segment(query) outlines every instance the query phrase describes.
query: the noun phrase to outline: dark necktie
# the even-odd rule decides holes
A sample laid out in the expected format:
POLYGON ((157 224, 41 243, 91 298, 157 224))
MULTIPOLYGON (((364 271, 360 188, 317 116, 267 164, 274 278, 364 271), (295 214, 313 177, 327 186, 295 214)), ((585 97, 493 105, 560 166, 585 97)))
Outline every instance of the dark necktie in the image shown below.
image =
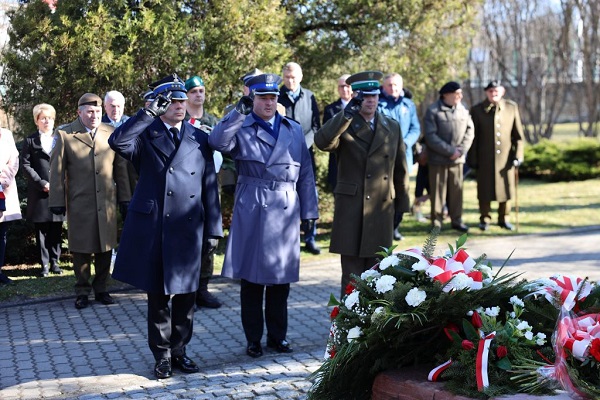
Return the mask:
POLYGON ((173 140, 175 144, 175 147, 178 148, 180 143, 179 132, 178 128, 172 127, 168 130, 172 133, 173 140))

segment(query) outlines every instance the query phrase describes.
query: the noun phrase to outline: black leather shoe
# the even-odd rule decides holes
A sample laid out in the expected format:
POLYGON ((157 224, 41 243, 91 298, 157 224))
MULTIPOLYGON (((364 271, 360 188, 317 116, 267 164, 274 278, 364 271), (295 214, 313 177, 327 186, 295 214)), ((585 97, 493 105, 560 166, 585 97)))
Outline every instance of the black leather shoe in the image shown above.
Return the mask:
POLYGON ((272 348, 273 348, 279 353, 289 353, 293 352, 293 350, 290 345, 288 341, 285 339, 279 340, 275 340, 268 337, 267 340, 267 347, 272 348))
POLYGON ((95 296, 95 300, 102 303, 103 305, 107 305, 114 304, 115 302, 108 292, 100 292, 102 293, 97 293, 95 296))
POLYGON ((507 230, 512 231, 515 229, 513 225, 511 223, 507 222, 499 222, 498 225, 500 227, 507 230))
POLYGON ((196 299, 196 303, 197 307, 202 308, 202 307, 215 309, 221 307, 222 303, 213 295, 207 290, 197 291, 196 299))
POLYGON ((40 273, 40 277, 47 277, 49 274, 49 269, 48 265, 43 265, 40 273))
POLYGON ((305 246, 306 250, 312 254, 317 255, 318 255, 321 253, 321 249, 319 247, 316 243, 314 239, 312 239, 305 242, 305 246))
POLYGON ((457 225, 452 225, 452 229, 462 232, 466 233, 467 231, 468 233, 469 228, 468 226, 462 223, 457 225))
POLYGON ((403 240, 403 236, 402 235, 399 231, 399 228, 395 228, 393 232, 393 236, 394 240, 398 240, 399 241, 403 240))
POLYGON ((89 300, 87 295, 80 295, 76 297, 75 305, 76 309, 83 309, 88 307, 89 305, 89 300))
POLYGON ((55 264, 50 267, 50 272, 54 274, 61 275, 63 272, 61 268, 56 264, 55 264))
POLYGON ((172 372, 171 361, 169 358, 164 358, 162 359, 157 361, 154 367, 154 373, 156 378, 159 379, 163 379, 168 378, 172 376, 172 372))
POLYGON ((481 231, 487 231, 489 228, 489 224, 485 223, 479 223, 479 225, 478 226, 481 231))
POLYGON ((171 362, 173 366, 179 368, 182 372, 187 373, 194 373, 199 372, 199 368, 196 363, 187 356, 184 354, 180 356, 172 356, 171 362))
POLYGON ((261 346, 260 342, 248 342, 246 352, 248 356, 255 358, 261 357, 263 354, 262 346, 261 346))

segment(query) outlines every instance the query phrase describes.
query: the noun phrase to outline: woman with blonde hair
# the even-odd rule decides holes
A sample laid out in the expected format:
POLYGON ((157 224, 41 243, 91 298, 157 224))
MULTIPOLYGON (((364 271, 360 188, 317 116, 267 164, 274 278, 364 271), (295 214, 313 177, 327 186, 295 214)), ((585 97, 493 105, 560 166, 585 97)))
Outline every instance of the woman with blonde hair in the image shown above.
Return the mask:
POLYGON ((27 204, 26 219, 34 224, 36 233, 36 242, 40 257, 42 269, 40 276, 44 277, 48 276, 50 272, 61 275, 62 271, 59 266, 59 260, 61 252, 61 237, 64 215, 55 215, 49 211, 48 201, 50 186, 49 178, 50 158, 56 139, 54 132, 54 124, 56 113, 54 107, 48 104, 42 103, 33 107, 33 117, 38 131, 26 138, 23 145, 20 157, 22 169, 28 181, 27 194, 27 204))

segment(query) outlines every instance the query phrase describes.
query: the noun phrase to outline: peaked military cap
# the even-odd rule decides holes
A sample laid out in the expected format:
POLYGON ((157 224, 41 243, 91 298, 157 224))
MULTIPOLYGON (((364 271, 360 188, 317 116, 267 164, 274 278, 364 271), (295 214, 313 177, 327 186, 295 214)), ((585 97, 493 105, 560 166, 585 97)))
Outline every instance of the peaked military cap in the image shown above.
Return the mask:
POLYGON ((247 80, 246 84, 254 95, 259 95, 272 94, 279 95, 279 85, 282 81, 282 78, 276 74, 270 73, 266 73, 257 75, 247 80))
POLYGON ((202 78, 198 76, 193 76, 191 77, 185 81, 185 87, 188 91, 193 88, 196 87, 203 87, 205 86, 204 82, 202 78))
POLYGON ((346 79, 346 83, 350 85, 353 91, 362 91, 363 94, 380 94, 380 81, 383 77, 383 73, 379 71, 365 71, 358 73, 352 75, 346 79))
POLYGON ((141 98, 145 101, 153 101, 155 98, 154 94, 152 90, 149 90, 141 94, 141 98))
POLYGON ((86 94, 82 95, 78 101, 78 106, 88 105, 97 106, 101 106, 102 104, 102 100, 98 95, 91 93, 84 93, 86 94))
POLYGON ((186 89, 183 81, 176 73, 165 77, 158 81, 154 82, 149 85, 149 88, 153 90, 154 97, 162 94, 164 95, 170 93, 172 99, 183 100, 187 100, 187 89, 186 89))
POLYGON ((493 88, 501 87, 502 85, 500 80, 493 80, 488 83, 488 84, 484 89, 484 91, 486 91, 493 88))
POLYGON ((242 80, 246 86, 247 81, 253 77, 264 73, 259 69, 255 68, 253 70, 245 74, 241 77, 240 76, 240 80, 242 80))

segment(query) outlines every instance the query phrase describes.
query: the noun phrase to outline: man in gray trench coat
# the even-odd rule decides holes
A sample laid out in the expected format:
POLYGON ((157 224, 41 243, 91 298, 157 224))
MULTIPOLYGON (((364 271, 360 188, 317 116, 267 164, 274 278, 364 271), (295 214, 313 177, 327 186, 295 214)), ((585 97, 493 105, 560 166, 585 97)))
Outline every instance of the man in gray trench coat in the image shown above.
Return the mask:
POLYGON ((299 281, 300 251, 300 220, 314 220, 318 218, 318 204, 310 154, 306 146, 301 126, 296 122, 277 113, 278 85, 282 79, 274 74, 261 74, 252 78, 247 82, 251 95, 242 97, 235 109, 229 112, 213 130, 209 138, 209 143, 214 149, 232 156, 236 163, 238 175, 232 221, 222 274, 231 278, 241 279, 240 295, 242 323, 247 340, 246 353, 252 357, 260 357, 263 353, 261 343, 264 319, 267 327, 267 346, 282 354, 293 351, 286 339, 287 327, 287 301, 291 282, 299 281), (266 290, 266 298, 263 318, 263 296, 266 290))
POLYGON ((345 295, 345 290, 351 279, 351 274, 359 275, 377 262, 376 253, 381 251, 381 246, 389 248, 392 244, 394 212, 403 213, 409 211, 408 187, 409 179, 403 139, 398 122, 378 112, 379 82, 383 74, 377 71, 368 71, 352 75, 346 81, 351 86, 355 96, 344 109, 329 120, 315 135, 315 143, 319 149, 335 153, 337 162, 337 182, 334 192, 335 205, 330 247, 330 252, 341 254, 342 276, 341 296, 345 295))
POLYGON ((129 186, 126 161, 109 148, 108 139, 114 128, 109 125, 101 123, 102 111, 102 99, 95 94, 86 93, 78 101, 78 117, 74 122, 57 128, 56 143, 51 155, 49 200, 48 205, 52 213, 59 215, 67 213, 68 231, 68 246, 73 255, 73 267, 76 279, 75 289, 76 295, 75 307, 79 309, 86 308, 89 304, 88 297, 93 288, 96 300, 106 305, 115 303, 107 291, 106 284, 109 276, 112 251, 117 245, 117 203, 127 203, 131 197, 131 191, 129 186), (95 277, 90 285, 92 253, 94 255, 95 277))
POLYGON ((523 161, 525 140, 518 106, 514 101, 502 99, 506 91, 499 81, 492 81, 485 87, 486 100, 472 107, 470 111, 474 125, 474 140, 467 157, 467 164, 472 168, 477 170, 477 194, 479 202, 480 221, 479 228, 483 231, 488 230, 491 217, 491 201, 498 201, 498 226, 508 230, 515 229, 508 219, 510 211, 510 199, 514 198, 516 189, 515 184, 515 169, 523 161))

